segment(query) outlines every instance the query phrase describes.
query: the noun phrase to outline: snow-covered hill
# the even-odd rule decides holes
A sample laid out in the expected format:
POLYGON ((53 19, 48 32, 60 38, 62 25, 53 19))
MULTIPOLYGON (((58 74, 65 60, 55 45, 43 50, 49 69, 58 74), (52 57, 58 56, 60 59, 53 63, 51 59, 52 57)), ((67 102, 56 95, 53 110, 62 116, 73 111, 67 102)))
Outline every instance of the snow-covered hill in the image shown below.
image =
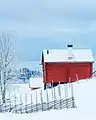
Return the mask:
POLYGON ((21 119, 25 120, 29 119, 27 120, 46 120, 44 119, 49 120, 50 118, 50 120, 54 119, 57 120, 61 119, 62 120, 66 119, 69 120, 96 120, 96 93, 95 95, 96 87, 96 78, 93 78, 89 80, 81 81, 78 83, 74 83, 74 90, 75 102, 77 106, 77 108, 71 109, 66 109, 57 111, 53 111, 52 109, 52 111, 36 113, 32 114, 26 114, 22 115, 8 114, 10 113, 4 114, 5 113, 0 114, 0 119, 3 120, 21 120, 21 119))

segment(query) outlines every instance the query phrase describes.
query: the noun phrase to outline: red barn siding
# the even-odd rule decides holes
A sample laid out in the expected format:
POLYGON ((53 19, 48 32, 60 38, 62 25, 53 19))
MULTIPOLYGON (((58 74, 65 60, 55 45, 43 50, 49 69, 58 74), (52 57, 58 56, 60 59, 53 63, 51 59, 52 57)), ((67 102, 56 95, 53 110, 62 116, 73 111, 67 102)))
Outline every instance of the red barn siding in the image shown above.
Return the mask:
POLYGON ((77 79, 81 80, 80 79, 90 78, 92 74, 92 64, 90 63, 75 63, 77 64, 72 64, 74 65, 70 66, 69 71, 69 78, 70 76, 72 81, 76 81, 77 79))
POLYGON ((61 64, 62 65, 58 64, 47 64, 47 80, 48 82, 52 82, 53 79, 53 82, 58 82, 60 79, 61 82, 65 81, 67 76, 67 72, 65 66, 61 64))
POLYGON ((92 63, 44 63, 43 66, 43 75, 44 83, 49 83, 53 81, 54 82, 60 82, 58 81, 63 82, 69 82, 69 77, 71 78, 71 82, 73 82, 77 80, 77 79, 78 76, 79 81, 80 79, 89 78, 90 78, 92 74, 92 63), (76 73, 77 75, 77 76, 76 78, 76 73))

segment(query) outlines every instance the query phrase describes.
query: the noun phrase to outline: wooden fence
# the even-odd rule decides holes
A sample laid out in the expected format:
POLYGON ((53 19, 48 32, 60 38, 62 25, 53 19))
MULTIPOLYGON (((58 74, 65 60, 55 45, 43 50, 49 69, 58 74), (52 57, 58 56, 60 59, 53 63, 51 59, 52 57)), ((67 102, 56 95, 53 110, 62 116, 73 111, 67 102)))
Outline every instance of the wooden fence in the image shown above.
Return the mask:
MULTIPOLYGON (((74 98, 73 93, 73 85, 69 86, 68 85, 67 88, 68 90, 68 87, 70 87, 70 96, 68 96, 68 91, 66 91, 66 89, 64 89, 65 91, 64 93, 66 94, 63 96, 60 85, 59 84, 58 88, 54 87, 51 91, 51 93, 47 91, 49 90, 45 90, 46 94, 46 96, 43 95, 43 91, 41 89, 40 95, 40 99, 37 95, 37 91, 36 93, 35 100, 36 101, 34 104, 33 95, 31 92, 30 97, 29 103, 28 101, 27 94, 25 94, 24 99, 26 101, 23 101, 23 97, 22 93, 19 97, 16 97, 16 95, 12 98, 10 93, 8 98, 7 98, 5 103, 2 103, 1 99, 0 102, 0 112, 6 112, 21 113, 21 114, 24 113, 30 113, 42 111, 47 111, 53 109, 58 109, 56 110, 60 109, 69 108, 74 108, 76 107, 74 98), (53 98, 53 99, 50 100, 49 94, 52 94, 53 98), (58 97, 55 95, 57 94, 55 89, 58 89, 58 97), (46 97, 46 101, 44 101, 44 97, 46 97), (39 103, 38 101, 39 98, 39 103)), ((63 87, 65 88, 65 86, 63 87)))

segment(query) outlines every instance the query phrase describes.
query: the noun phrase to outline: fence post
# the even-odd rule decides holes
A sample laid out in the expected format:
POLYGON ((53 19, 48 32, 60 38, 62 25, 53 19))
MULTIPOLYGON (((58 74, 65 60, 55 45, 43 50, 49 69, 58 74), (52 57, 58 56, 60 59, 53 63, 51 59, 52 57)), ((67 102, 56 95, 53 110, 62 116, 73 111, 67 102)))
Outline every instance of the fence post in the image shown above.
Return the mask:
POLYGON ((10 92, 9 95, 9 112, 11 112, 11 103, 10 92))
POLYGON ((0 112, 2 112, 2 106, 1 97, 0 100, 0 112))
POLYGON ((71 96, 73 97, 74 96, 73 93, 73 84, 71 84, 71 96))
POLYGON ((69 89, 71 85, 70 86, 71 82, 71 77, 69 77, 69 89))
POLYGON ((69 86, 71 82, 71 77, 69 77, 69 86))
POLYGON ((25 113, 27 113, 27 93, 25 93, 25 113))
POLYGON ((49 98, 47 89, 46 88, 46 92, 47 100, 47 107, 49 111, 49 98))
POLYGON ((68 108, 68 104, 67 100, 68 94, 68 86, 66 85, 64 85, 65 96, 66 108, 68 108))
POLYGON ((22 95, 20 93, 20 111, 22 115, 22 95))
POLYGON ((53 88, 53 79, 52 82, 52 87, 50 88, 53 88))
POLYGON ((5 110, 3 111, 7 112, 6 109, 7 108, 6 103, 6 99, 4 105, 5 103, 5 108, 4 106, 5 110))
POLYGON ((76 79, 79 84, 78 78, 78 74, 76 74, 76 79))
POLYGON ((15 108, 15 113, 17 113, 17 109, 16 102, 16 93, 14 98, 15 108))
POLYGON ((37 90, 36 92, 36 111, 38 111, 38 101, 37 94, 37 90))
POLYGON ((58 89, 58 93, 60 99, 60 84, 59 82, 58 89))
POLYGON ((56 97, 55 90, 55 86, 54 89, 54 110, 56 106, 55 103, 56 105, 56 97))
POLYGON ((71 84, 71 90, 72 102, 72 108, 76 107, 75 106, 74 100, 73 89, 73 84, 71 84))
POLYGON ((32 104, 33 106, 32 94, 31 95, 31 112, 33 112, 33 109, 32 104))
POLYGON ((52 98, 53 100, 54 98, 53 87, 51 88, 52 98))
POLYGON ((42 95, 42 91, 41 89, 40 96, 41 100, 42 110, 43 112, 43 99, 42 95))
POLYGON ((61 98, 61 93, 60 84, 60 80, 59 83, 58 89, 59 95, 60 105, 60 109, 62 109, 61 98))

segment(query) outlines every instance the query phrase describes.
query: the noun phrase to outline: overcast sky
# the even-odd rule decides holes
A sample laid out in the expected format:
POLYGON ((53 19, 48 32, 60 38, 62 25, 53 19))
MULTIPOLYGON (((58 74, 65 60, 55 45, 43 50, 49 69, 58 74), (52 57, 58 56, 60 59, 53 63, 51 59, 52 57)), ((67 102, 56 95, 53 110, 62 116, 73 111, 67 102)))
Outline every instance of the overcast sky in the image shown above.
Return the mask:
POLYGON ((36 60, 36 61, 40 60, 40 53, 42 49, 59 48, 65 48, 67 43, 68 44, 73 44, 77 48, 91 48, 95 56, 96 52, 96 1, 94 0, 78 0, 78 3, 77 0, 0 0, 0 32, 4 31, 10 33, 16 41, 16 47, 18 58, 19 60, 24 61, 36 60))

